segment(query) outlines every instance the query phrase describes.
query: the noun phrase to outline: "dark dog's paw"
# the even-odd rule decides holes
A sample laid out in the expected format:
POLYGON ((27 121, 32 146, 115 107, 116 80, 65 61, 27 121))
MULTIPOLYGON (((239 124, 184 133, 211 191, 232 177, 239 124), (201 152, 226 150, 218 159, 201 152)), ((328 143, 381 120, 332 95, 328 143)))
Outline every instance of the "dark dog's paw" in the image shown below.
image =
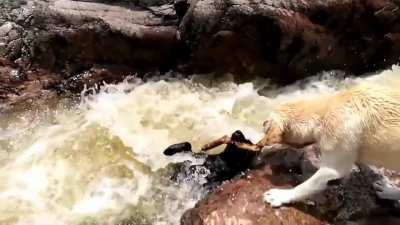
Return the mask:
POLYGON ((177 153, 184 152, 190 152, 192 149, 191 144, 188 142, 182 142, 184 143, 180 143, 169 146, 168 148, 164 150, 163 154, 169 156, 171 156, 177 153))

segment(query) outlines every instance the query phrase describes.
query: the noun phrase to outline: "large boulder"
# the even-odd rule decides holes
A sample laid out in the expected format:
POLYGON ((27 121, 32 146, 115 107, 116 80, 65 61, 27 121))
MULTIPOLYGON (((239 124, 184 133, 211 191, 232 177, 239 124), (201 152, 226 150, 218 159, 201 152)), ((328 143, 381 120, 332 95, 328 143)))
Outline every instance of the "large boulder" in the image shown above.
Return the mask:
POLYGON ((175 66, 177 38, 176 26, 177 20, 172 2, 163 0, 145 1, 90 1, 56 0, 45 1, 41 0, 0 1, 0 103, 5 109, 12 105, 31 106, 28 102, 47 101, 60 94, 68 92, 79 93, 85 85, 90 86, 97 83, 122 81, 127 75, 142 74, 149 71, 167 71, 175 66))
POLYGON ((27 0, 14 3, 2 2, 3 8, 14 4, 14 9, 4 10, 0 17, 4 24, 0 28, 0 56, 4 57, 13 62, 34 64, 40 67, 70 75, 88 68, 97 63, 122 65, 138 68, 152 68, 163 69, 175 64, 174 49, 176 45, 176 17, 172 4, 162 5, 149 5, 143 6, 127 2, 111 3, 65 0, 52 0, 48 1, 36 0, 27 0))
POLYGON ((273 175, 271 168, 266 168, 262 170, 252 171, 242 178, 236 181, 225 184, 212 193, 204 200, 198 203, 196 208, 188 211, 183 215, 182 224, 186 225, 225 224, 262 225, 289 225, 293 224, 304 225, 322 225, 323 221, 313 216, 293 207, 287 207, 280 209, 275 209, 266 204, 262 200, 262 195, 264 191, 270 188, 275 187, 287 188, 292 187, 289 177, 284 175, 273 175))
POLYGON ((395 222, 389 224, 400 224, 400 218, 395 216, 398 211, 394 213, 395 209, 391 203, 378 199, 372 184, 382 178, 382 174, 365 166, 355 168, 351 176, 345 179, 330 182, 327 190, 306 201, 288 205, 280 208, 274 208, 262 201, 262 193, 271 188, 290 188, 297 185, 314 173, 318 166, 316 149, 308 147, 302 151, 288 151, 262 160, 258 159, 258 169, 253 169, 218 187, 197 204, 194 208, 187 211, 181 219, 183 225, 194 225, 245 224, 249 225, 266 224, 345 224, 351 222, 367 224, 371 221, 383 221, 382 217, 395 222), (266 163, 264 166, 261 162, 266 163))
POLYGON ((142 76, 149 72, 154 75, 172 70, 185 75, 214 72, 219 73, 231 72, 236 75, 237 81, 249 80, 256 75, 271 78, 278 82, 289 83, 324 70, 339 69, 354 74, 360 74, 385 68, 397 62, 400 55, 399 34, 399 10, 400 2, 396 0, 331 0, 327 1, 305 0, 269 0, 259 1, 237 0, 51 0, 15 0, 11 1, 0 1, 0 67, 10 67, 0 70, 3 83, 0 84, 1 103, 18 102, 24 103, 28 98, 17 96, 30 96, 39 98, 64 92, 63 87, 75 93, 81 91, 84 84, 102 83, 102 81, 117 82, 131 74, 142 76), (92 76, 93 71, 104 70, 111 72, 92 76), (33 93, 31 88, 25 88, 32 85, 36 91, 33 93))
POLYGON ((396 62, 400 53, 399 0, 330 0, 324 1, 304 0, 188 0, 190 7, 179 28, 181 38, 186 44, 190 58, 186 67, 199 72, 216 71, 229 71, 243 75, 254 75, 269 76, 284 82, 292 81, 323 70, 339 69, 358 74, 379 69, 396 62))

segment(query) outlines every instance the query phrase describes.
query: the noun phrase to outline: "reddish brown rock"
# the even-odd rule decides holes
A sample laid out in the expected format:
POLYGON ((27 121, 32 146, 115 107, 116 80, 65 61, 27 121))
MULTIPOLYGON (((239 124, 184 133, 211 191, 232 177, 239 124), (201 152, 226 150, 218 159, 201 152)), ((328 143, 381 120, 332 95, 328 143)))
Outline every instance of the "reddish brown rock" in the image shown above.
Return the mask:
MULTIPOLYGON (((135 1, 119 0, 114 1, 100 0, 16 0, 0 2, 0 57, 6 58, 23 77, 14 71, 12 77, 20 81, 27 78, 22 71, 43 71, 37 75, 50 76, 44 80, 53 80, 53 74, 57 75, 58 84, 65 83, 96 66, 105 67, 111 66, 129 68, 142 74, 157 71, 166 72, 171 70, 188 75, 195 73, 220 73, 233 72, 240 82, 251 79, 256 75, 264 76, 285 84, 325 70, 339 69, 352 74, 360 74, 386 68, 399 61, 400 51, 400 2, 396 0, 332 0, 328 1, 298 0, 251 1, 247 0, 139 0, 135 1)), ((12 94, 17 91, 22 95, 25 90, 31 90, 13 84, 16 90, 8 90, 12 94)), ((59 85, 54 85, 47 90, 53 93, 58 90, 59 85)), ((81 91, 81 83, 73 89, 77 92, 81 91)), ((3 88, 0 92, 9 92, 3 88)))
POLYGON ((257 75, 267 76, 286 83, 324 70, 335 69, 342 69, 349 72, 360 73, 383 68, 397 61, 400 54, 399 35, 399 2, 395 0, 343 1, 302 1, 292 0, 262 1, 256 2, 244 0, 192 1, 136 1, 132 4, 128 1, 88 1, 54 0, 47 1, 20 0, 0 3, 0 55, 21 67, 37 67, 63 76, 58 79, 64 81, 70 77, 91 69, 95 65, 112 65, 135 68, 133 70, 157 70, 166 71, 179 68, 180 72, 188 73, 203 72, 234 72, 241 75, 242 80, 257 75), (179 11, 177 16, 174 9, 179 11))
POLYGON ((360 74, 390 65, 398 61, 400 50, 399 40, 400 24, 399 1, 393 0, 356 0, 352 1, 334 0, 326 1, 304 0, 285 0, 263 1, 235 0, 199 0, 189 1, 190 7, 180 26, 180 34, 186 44, 190 58, 187 63, 187 69, 204 72, 215 71, 240 73, 242 77, 251 74, 271 77, 284 82, 292 81, 324 70, 339 69, 351 73, 360 74))
POLYGON ((20 105, 28 108, 36 101, 40 104, 60 94, 81 92, 84 86, 121 81, 128 75, 144 74, 148 72, 165 71, 175 67, 177 39, 176 18, 172 1, 156 0, 132 2, 128 1, 111 1, 35 0, 0 1, 0 106, 2 111, 12 105, 20 105))
POLYGON ((67 78, 65 78, 56 73, 47 70, 39 69, 30 70, 0 58, 0 112, 8 112, 6 111, 21 109, 21 110, 30 109, 33 107, 54 106, 58 102, 60 94, 65 97, 75 93, 79 93, 85 86, 88 88, 93 87, 97 84, 102 84, 103 82, 114 83, 122 81, 124 78, 137 72, 131 68, 122 66, 102 65, 95 65, 91 68, 67 78))
POLYGON ((268 167, 261 170, 251 171, 243 178, 233 182, 223 185, 197 204, 195 209, 187 211, 182 218, 182 224, 187 225, 235 224, 252 225, 290 225, 294 224, 303 225, 320 225, 324 224, 322 220, 293 207, 286 207, 275 209, 264 203, 262 199, 262 195, 265 190, 275 187, 286 188, 292 187, 290 177, 283 175, 274 175, 271 169, 268 167))
POLYGON ((90 1, 56 0, 45 1, 39 0, 35 1, 31 0, 22 1, 18 0, 13 4, 5 2, 1 6, 5 9, 0 12, 0 25, 2 20, 8 20, 0 29, 0 56, 6 57, 9 61, 21 60, 32 65, 69 75, 88 69, 94 64, 112 64, 122 66, 128 66, 136 68, 159 69, 169 68, 175 64, 174 50, 177 44, 176 25, 176 18, 172 3, 161 6, 155 3, 144 6, 122 2, 118 4, 90 1))
POLYGON ((258 159, 260 168, 249 171, 245 175, 237 177, 231 181, 224 184, 207 196, 192 209, 188 210, 182 218, 182 225, 194 225, 245 224, 251 225, 256 224, 341 224, 352 222, 356 224, 367 224, 371 221, 399 221, 399 211, 389 202, 381 201, 377 196, 372 184, 382 176, 377 170, 373 170, 366 166, 361 166, 360 169, 355 168, 353 172, 349 177, 328 183, 328 189, 306 201, 287 205, 280 208, 272 208, 262 201, 262 196, 265 191, 271 188, 288 188, 298 185, 314 173, 318 165, 315 147, 311 146, 299 151, 282 151, 279 155, 264 157, 265 166, 260 166, 262 161, 258 159))

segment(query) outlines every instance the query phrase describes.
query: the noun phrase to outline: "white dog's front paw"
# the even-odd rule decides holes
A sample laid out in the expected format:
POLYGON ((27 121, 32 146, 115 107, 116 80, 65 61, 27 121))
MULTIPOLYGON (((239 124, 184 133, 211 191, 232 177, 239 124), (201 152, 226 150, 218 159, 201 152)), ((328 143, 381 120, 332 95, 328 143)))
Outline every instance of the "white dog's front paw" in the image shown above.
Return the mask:
POLYGON ((273 207, 278 207, 282 205, 283 204, 289 203, 294 200, 294 198, 293 191, 289 189, 290 190, 278 189, 270 189, 269 191, 265 192, 263 196, 263 200, 267 203, 268 203, 273 207))

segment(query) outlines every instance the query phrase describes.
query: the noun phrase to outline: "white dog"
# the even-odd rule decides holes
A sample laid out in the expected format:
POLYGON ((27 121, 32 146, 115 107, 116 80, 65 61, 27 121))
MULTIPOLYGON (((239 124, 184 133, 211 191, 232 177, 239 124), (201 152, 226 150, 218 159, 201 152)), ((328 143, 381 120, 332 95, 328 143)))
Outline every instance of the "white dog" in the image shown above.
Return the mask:
MULTIPOLYGON (((264 124, 265 135, 258 145, 262 146, 285 145, 303 145, 309 143, 317 144, 321 152, 321 160, 320 169, 311 177, 303 183, 291 189, 272 189, 264 193, 264 200, 275 207, 288 203, 303 200, 326 188, 328 181, 341 178, 349 174, 354 164, 359 163, 381 166, 393 170, 400 171, 400 88, 389 87, 370 84, 362 84, 334 94, 311 100, 303 100, 281 105, 273 111, 268 119, 264 124)), ((400 199, 400 190, 393 190, 381 189, 382 196, 391 199, 400 199)))

